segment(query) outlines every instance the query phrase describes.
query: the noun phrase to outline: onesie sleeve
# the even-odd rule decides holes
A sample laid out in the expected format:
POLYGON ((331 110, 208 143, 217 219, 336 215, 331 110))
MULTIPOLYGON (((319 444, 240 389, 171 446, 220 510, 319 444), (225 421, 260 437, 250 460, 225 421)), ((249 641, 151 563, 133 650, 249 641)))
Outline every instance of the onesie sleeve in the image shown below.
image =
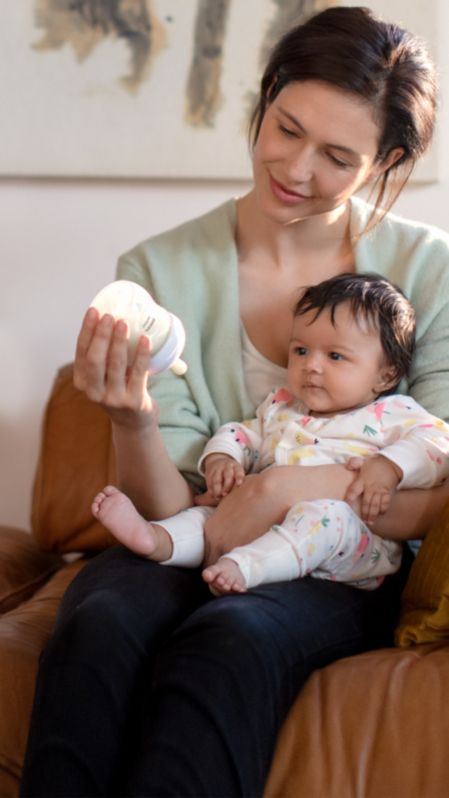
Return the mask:
POLYGON ((209 454, 216 453, 226 454, 241 464, 246 474, 257 472, 263 439, 264 415, 267 399, 257 409, 255 418, 246 420, 240 423, 232 422, 222 425, 215 435, 207 443, 198 465, 199 472, 204 476, 204 461, 209 454))
POLYGON ((394 436, 397 429, 397 440, 383 448, 380 453, 392 461, 402 469, 403 477, 397 488, 403 489, 414 488, 426 489, 441 484, 449 474, 449 427, 444 421, 429 414, 409 397, 399 397, 394 401, 397 406, 403 403, 403 412, 400 419, 391 431, 394 436))

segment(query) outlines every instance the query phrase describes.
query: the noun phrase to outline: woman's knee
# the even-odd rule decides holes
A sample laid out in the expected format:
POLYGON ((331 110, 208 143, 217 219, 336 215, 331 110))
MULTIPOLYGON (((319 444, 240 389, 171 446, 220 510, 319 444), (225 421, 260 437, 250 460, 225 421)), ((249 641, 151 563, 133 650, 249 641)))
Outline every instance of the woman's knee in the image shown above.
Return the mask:
POLYGON ((94 559, 81 571, 69 587, 61 603, 50 649, 59 648, 94 655, 98 648, 112 652, 130 648, 139 651, 156 644, 184 621, 187 616, 210 595, 196 571, 160 565, 146 560, 121 547, 116 547, 105 552, 94 559))
POLYGON ((235 670, 239 675, 246 670, 251 672, 254 667, 259 673, 261 667, 265 668, 275 658, 277 629, 277 624, 265 610, 265 602, 256 596, 249 594, 224 597, 211 600, 191 614, 170 639, 167 644, 171 652, 169 658, 175 651, 178 658, 184 650, 197 658, 198 662, 214 660, 219 669, 223 667, 229 671, 235 670))
POLYGON ((112 591, 108 589, 99 589, 83 597, 71 610, 60 618, 53 634, 43 654, 42 661, 43 666, 49 658, 51 660, 96 662, 113 657, 115 652, 122 652, 131 648, 138 650, 143 648, 143 635, 144 625, 139 617, 139 613, 136 613, 112 591))
POLYGON ((112 600, 141 612, 153 615, 168 609, 175 611, 177 607, 192 609, 203 600, 207 592, 197 570, 165 566, 148 560, 135 554, 122 546, 116 546, 98 555, 83 568, 70 585, 61 603, 60 616, 63 618, 73 613, 77 607, 87 599, 98 594, 100 605, 105 591, 112 600))

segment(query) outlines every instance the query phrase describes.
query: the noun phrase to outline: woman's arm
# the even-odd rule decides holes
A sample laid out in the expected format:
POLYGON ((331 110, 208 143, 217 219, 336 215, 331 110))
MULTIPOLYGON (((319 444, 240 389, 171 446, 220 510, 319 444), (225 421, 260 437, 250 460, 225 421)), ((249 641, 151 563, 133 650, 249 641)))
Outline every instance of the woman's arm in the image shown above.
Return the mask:
MULTIPOLYGON (((223 499, 205 526, 205 562, 210 565, 232 548, 250 542, 268 530, 273 524, 280 523, 294 503, 301 500, 312 500, 322 498, 344 500, 354 480, 354 472, 341 465, 299 467, 295 465, 271 468, 257 475, 247 476, 242 484, 223 499)), ((437 521, 449 497, 449 480, 441 486, 426 490, 410 490, 398 491, 393 497, 388 511, 377 519, 372 528, 379 536, 395 540, 421 539, 437 521)), ((360 497, 351 504, 357 513, 360 508, 360 497)))
POLYGON ((342 465, 327 465, 300 467, 296 466, 277 466, 255 475, 247 476, 242 484, 223 499, 205 526, 205 564, 212 564, 223 554, 235 547, 250 542, 268 530, 273 524, 280 523, 293 504, 300 500, 312 500, 320 498, 343 499, 354 478, 354 473, 348 470, 342 465))
POLYGON ((414 489, 400 489, 391 493, 390 502, 386 512, 377 516, 374 520, 368 520, 363 514, 363 501, 364 481, 361 477, 363 470, 382 458, 375 457, 364 460, 355 456, 348 461, 346 468, 355 472, 355 478, 346 492, 345 499, 366 522, 371 529, 381 537, 392 540, 423 539, 430 528, 436 523, 446 503, 449 499, 449 479, 436 488, 414 489))
POLYGON ((104 408, 111 420, 119 486, 130 498, 145 517, 156 520, 173 514, 193 504, 193 491, 168 456, 158 425, 158 410, 147 390, 149 342, 145 335, 140 340, 132 366, 127 368, 127 325, 122 321, 115 322, 111 316, 105 315, 100 321, 98 312, 91 308, 86 314, 77 342, 74 370, 74 380, 75 386, 104 408))
POLYGON ((381 537, 394 540, 422 539, 437 522, 445 505, 449 500, 449 480, 435 488, 423 490, 416 489, 400 490, 393 495, 389 509, 385 514, 378 517, 374 523, 369 526, 381 537))

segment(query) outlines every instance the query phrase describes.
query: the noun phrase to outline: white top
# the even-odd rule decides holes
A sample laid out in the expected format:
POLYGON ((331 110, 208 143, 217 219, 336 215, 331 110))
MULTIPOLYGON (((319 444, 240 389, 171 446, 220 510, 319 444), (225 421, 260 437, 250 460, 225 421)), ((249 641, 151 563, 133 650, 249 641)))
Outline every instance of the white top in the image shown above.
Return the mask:
POLYGON ((241 325, 241 332, 243 367, 244 377, 247 391, 251 401, 257 407, 276 385, 287 383, 287 369, 272 362, 259 352, 250 339, 243 325, 241 325))

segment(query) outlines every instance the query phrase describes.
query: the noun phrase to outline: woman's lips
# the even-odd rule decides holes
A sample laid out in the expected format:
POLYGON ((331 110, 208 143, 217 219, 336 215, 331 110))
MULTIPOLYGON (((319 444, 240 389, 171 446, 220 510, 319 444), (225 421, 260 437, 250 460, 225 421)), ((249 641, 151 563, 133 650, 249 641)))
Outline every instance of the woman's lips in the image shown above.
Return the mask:
POLYGON ((285 204, 292 205, 299 204, 311 198, 309 197, 289 190, 282 184, 277 181, 270 175, 269 177, 271 189, 276 198, 285 204))

